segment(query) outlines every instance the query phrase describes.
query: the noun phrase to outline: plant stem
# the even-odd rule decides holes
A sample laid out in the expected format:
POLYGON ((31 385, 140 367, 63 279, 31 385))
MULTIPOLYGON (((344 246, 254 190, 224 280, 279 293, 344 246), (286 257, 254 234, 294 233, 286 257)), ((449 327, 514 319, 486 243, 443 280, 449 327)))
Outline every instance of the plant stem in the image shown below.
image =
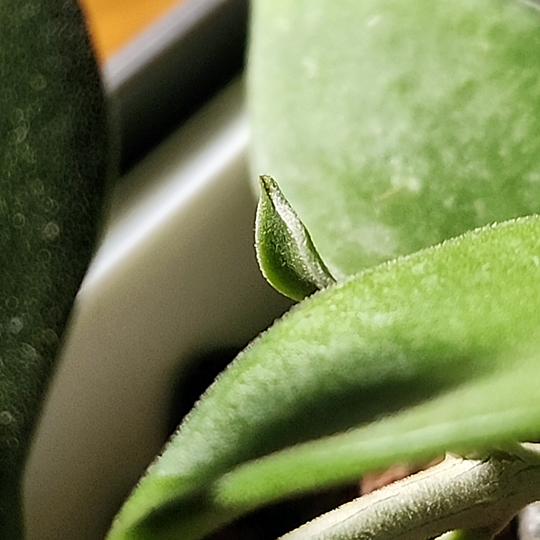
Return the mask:
POLYGON ((492 536, 501 529, 527 504, 540 498, 540 455, 533 445, 518 447, 516 451, 495 451, 485 459, 466 459, 450 455, 439 465, 364 496, 317 519, 284 536, 281 540, 297 540, 307 538, 311 540, 350 540, 368 538, 372 540, 426 540, 454 530, 461 540, 476 538, 483 540, 492 536))

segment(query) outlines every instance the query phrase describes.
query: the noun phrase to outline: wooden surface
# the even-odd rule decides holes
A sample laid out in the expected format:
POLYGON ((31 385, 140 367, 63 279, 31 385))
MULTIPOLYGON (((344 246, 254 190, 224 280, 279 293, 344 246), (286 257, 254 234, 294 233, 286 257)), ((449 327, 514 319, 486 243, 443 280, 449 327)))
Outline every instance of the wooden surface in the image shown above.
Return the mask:
POLYGON ((80 0, 82 6, 86 13, 98 54, 101 61, 105 61, 109 58, 124 45, 153 22, 162 16, 174 6, 184 0, 80 0))

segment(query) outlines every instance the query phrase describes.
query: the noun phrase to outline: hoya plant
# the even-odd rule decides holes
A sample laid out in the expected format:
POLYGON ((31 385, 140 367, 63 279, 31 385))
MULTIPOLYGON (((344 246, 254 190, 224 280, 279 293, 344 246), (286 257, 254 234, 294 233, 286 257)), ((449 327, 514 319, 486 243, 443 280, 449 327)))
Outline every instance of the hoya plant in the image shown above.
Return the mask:
MULTIPOLYGON (((540 216, 540 127, 540 14, 535 5, 515 0, 293 0, 253 0, 247 83, 253 137, 251 169, 261 195, 255 225, 257 258, 264 276, 276 288, 299 303, 250 344, 210 386, 132 492, 111 526, 107 540, 199 540, 260 507, 351 481, 401 462, 424 462, 446 455, 440 464, 357 499, 283 536, 289 539, 371 539, 492 538, 527 504, 540 499, 540 451, 535 443, 540 433, 540 216)), ((91 252, 111 161, 106 106, 83 20, 74 1, 4 1, 0 8, 0 101, 4 120, 0 126, 1 306, 0 363, 0 538, 23 539, 19 485, 33 429, 64 325, 91 252)))

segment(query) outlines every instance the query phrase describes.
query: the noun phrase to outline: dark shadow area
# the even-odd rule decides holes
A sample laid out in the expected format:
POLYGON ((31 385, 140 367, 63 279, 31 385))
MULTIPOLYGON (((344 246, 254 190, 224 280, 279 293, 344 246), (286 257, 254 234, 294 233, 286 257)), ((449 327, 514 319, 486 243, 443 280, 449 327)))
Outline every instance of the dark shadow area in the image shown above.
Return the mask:
POLYGON ((121 172, 125 173, 171 132, 180 125, 229 82, 240 73, 244 65, 248 12, 248 0, 185 0, 107 63, 105 71, 108 90, 114 104, 119 130, 121 153, 121 172))
POLYGON ((359 488, 358 483, 353 483, 335 488, 322 490, 316 493, 312 493, 293 499, 280 502, 258 510, 235 521, 218 532, 208 536, 208 540, 273 540, 296 528, 320 515, 325 513, 357 497, 359 488))
POLYGON ((168 436, 172 435, 181 421, 190 410, 205 390, 211 385, 214 380, 236 356, 240 352, 241 348, 237 347, 226 347, 215 349, 210 351, 196 356, 187 362, 187 368, 180 374, 178 383, 174 386, 168 425, 168 436))

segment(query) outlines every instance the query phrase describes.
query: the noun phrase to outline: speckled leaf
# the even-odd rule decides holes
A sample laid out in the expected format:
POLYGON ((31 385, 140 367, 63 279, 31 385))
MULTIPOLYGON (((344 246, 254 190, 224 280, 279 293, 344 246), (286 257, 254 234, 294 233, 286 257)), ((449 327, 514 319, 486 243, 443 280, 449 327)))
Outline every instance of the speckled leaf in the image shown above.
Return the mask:
POLYGON ((277 178, 284 193, 306 225, 331 272, 350 274, 399 255, 407 254, 482 225, 540 211, 540 76, 540 10, 517 0, 340 0, 254 0, 252 7, 252 39, 249 59, 248 94, 252 124, 253 176, 266 172, 277 178))
POLYGON ((480 230, 373 269, 315 294, 297 306, 246 349, 210 388, 185 421, 160 458, 152 466, 118 516, 108 540, 197 539, 226 522, 256 506, 309 489, 358 477, 361 473, 406 459, 430 457, 447 449, 466 450, 532 437, 540 433, 540 397, 537 374, 540 368, 540 217, 532 217, 480 230))
POLYGON ((0 4, 0 361, 0 538, 18 540, 20 532, 18 500, 19 481, 40 405, 67 318, 92 252, 103 197, 109 150, 106 108, 98 71, 77 3, 73 0, 3 0, 0 4))

